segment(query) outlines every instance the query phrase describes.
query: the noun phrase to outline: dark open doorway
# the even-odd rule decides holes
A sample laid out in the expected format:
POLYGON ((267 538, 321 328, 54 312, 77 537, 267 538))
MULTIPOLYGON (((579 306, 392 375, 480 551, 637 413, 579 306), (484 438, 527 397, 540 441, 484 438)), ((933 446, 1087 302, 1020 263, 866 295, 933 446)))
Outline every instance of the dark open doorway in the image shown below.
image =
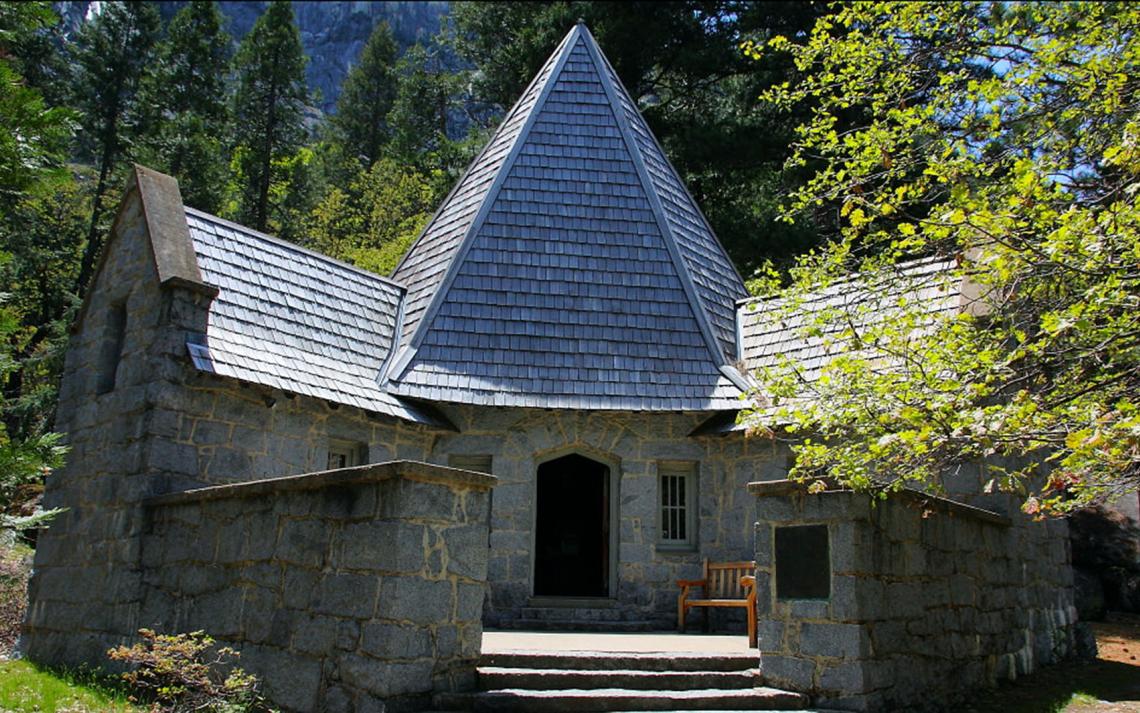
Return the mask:
POLYGON ((610 521, 610 470, 606 465, 577 454, 572 454, 541 464, 537 473, 537 502, 535 546, 535 596, 605 597, 609 595, 610 521))

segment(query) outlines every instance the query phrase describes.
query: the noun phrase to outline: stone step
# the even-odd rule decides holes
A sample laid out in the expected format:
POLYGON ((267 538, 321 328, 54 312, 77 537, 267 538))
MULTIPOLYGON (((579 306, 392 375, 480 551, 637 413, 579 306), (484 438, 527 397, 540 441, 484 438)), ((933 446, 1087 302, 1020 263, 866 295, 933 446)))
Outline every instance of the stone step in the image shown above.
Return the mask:
MULTIPOLYGON (((736 710, 745 711, 802 710, 808 701, 804 695, 764 687, 736 690, 698 689, 684 691, 638 690, 617 688, 605 689, 572 689, 550 690, 502 689, 477 693, 470 696, 470 709, 478 713, 601 713, 613 711, 680 711, 736 710)), ((464 706, 444 705, 459 701, 437 700, 434 705, 440 708, 460 709, 464 706)))
POLYGON ((737 689, 752 688, 760 684, 759 670, 725 671, 689 671, 588 670, 481 667, 478 671, 479 686, 482 690, 505 689, 590 689, 601 688, 647 690, 737 689))
MULTIPOLYGON (((704 710, 700 713, 774 713, 773 709, 763 710, 748 710, 747 712, 740 709, 726 710, 721 710, 704 710)), ((849 711, 845 711, 830 709, 814 708, 794 709, 802 713, 850 713, 849 711)), ((413 713, 459 713, 470 709, 464 708, 425 710, 416 711, 413 713)), ((669 711, 656 711, 653 713, 692 713, 692 711, 682 710, 673 710, 669 711)), ((634 711, 610 711, 609 713, 641 713, 634 711)), ((470 701, 466 704, 470 706, 470 701)))
POLYGON ((760 657, 758 653, 720 653, 662 652, 656 653, 634 652, 594 652, 507 651, 482 654, 478 666, 500 668, 557 669, 583 671, 604 671, 617 670, 665 672, 750 671, 760 667, 760 657))
POLYGON ((607 621, 581 620, 568 618, 560 619, 533 619, 524 617, 519 619, 500 623, 497 628, 511 630, 544 631, 567 631, 616 633, 625 632, 646 632, 660 630, 660 625, 653 622, 643 621, 607 621))
POLYGON ((627 613, 620 608, 612 607, 570 607, 562 606, 540 607, 530 606, 519 609, 520 618, 535 621, 551 620, 560 621, 570 620, 579 621, 615 622, 625 620, 627 613))

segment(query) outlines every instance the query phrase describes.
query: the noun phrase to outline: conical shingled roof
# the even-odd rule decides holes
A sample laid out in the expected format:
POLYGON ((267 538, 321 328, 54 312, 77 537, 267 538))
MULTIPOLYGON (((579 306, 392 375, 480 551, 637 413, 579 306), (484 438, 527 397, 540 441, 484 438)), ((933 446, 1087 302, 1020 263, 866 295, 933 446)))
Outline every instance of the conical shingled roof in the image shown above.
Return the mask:
POLYGON ((741 279, 587 29, 581 23, 569 32, 392 276, 409 288, 404 310, 403 344, 388 371, 390 393, 423 399, 488 405, 637 410, 706 410, 735 408, 743 379, 731 364, 737 357, 734 302, 746 294, 741 279))

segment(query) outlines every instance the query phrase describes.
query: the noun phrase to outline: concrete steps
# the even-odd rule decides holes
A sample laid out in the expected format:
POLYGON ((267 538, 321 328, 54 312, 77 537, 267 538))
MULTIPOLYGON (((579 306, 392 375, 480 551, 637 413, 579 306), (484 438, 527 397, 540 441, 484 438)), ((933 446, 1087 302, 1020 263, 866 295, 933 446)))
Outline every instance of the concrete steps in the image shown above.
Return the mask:
POLYGON ((478 670, 479 692, 439 695, 432 702, 437 710, 466 710, 481 713, 601 713, 647 711, 754 711, 803 710, 808 702, 804 695, 762 686, 756 653, 726 654, 515 651, 483 655, 478 670))
POLYGON ((658 691, 605 688, 553 690, 505 689, 484 692, 476 695, 473 708, 476 713, 598 713, 614 711, 715 710, 733 709, 745 711, 802 710, 806 701, 801 695, 770 688, 757 687, 743 690, 700 689, 685 691, 658 691))
POLYGON ((518 619, 503 621, 498 628, 533 631, 580 631, 631 632, 652 631, 660 628, 660 622, 627 619, 628 614, 620 609, 611 606, 567 605, 556 606, 530 606, 522 608, 518 619))
POLYGON ((511 651, 481 655, 479 667, 579 670, 594 671, 627 670, 669 672, 730 671, 737 672, 755 670, 759 667, 759 653, 718 653, 714 654, 681 652, 658 653, 648 652, 565 652, 543 651, 511 651))
MULTIPOLYGON (((643 671, 618 669, 605 672, 604 676, 606 687, 636 690, 656 690, 683 691, 697 689, 747 689, 759 685, 759 673, 754 671, 643 671)), ((558 690, 596 688, 601 675, 595 670, 552 670, 517 668, 485 667, 479 669, 480 685, 487 690, 502 689, 558 690)))

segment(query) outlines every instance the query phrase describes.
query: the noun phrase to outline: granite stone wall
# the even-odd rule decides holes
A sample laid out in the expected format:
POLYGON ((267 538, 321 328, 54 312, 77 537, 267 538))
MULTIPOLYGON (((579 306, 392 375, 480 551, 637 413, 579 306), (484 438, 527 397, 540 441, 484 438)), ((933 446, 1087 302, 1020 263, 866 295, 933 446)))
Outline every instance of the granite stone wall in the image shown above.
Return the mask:
POLYGON ((132 189, 122 203, 117 221, 67 351, 55 427, 66 435, 68 465, 47 478, 43 505, 67 508, 39 537, 24 639, 25 653, 39 661, 72 665, 101 660, 107 647, 118 642, 117 632, 137 630, 141 585, 139 550, 143 522, 141 500, 166 486, 162 464, 173 456, 167 441, 172 419, 157 404, 166 381, 183 373, 183 323, 187 315, 201 313, 210 298, 209 290, 160 282, 153 251, 146 236, 146 216, 137 190, 132 189))
MULTIPOLYGON (((676 579, 698 576, 702 559, 747 559, 751 555, 755 503, 742 484, 784 477, 787 453, 767 441, 731 436, 690 436, 710 414, 589 412, 441 405, 457 431, 412 424, 357 409, 196 371, 188 356, 186 342, 204 333, 214 289, 187 276, 170 278, 170 262, 159 259, 176 243, 155 245, 148 237, 148 223, 160 209, 180 205, 174 186, 151 188, 145 197, 129 189, 69 346, 61 389, 57 426, 71 449, 66 466, 48 479, 44 505, 68 509, 40 538, 22 649, 35 660, 71 666, 103 660, 104 652, 140 627, 144 566, 140 545, 148 498, 190 489, 313 472, 326 468, 330 442, 355 443, 361 463, 403 459, 447 465, 455 455, 491 456, 491 471, 502 479, 492 507, 486 621, 490 624, 516 624, 543 605, 533 600, 532 558, 537 466, 545 460, 574 452, 611 466, 611 507, 615 511, 612 558, 616 562, 606 609, 563 609, 558 619, 586 619, 604 614, 604 620, 671 628, 675 623, 676 579), (691 548, 660 546, 658 467, 663 461, 687 461, 696 467, 697 538, 691 548), (116 311, 125 318, 120 354, 110 356, 116 311), (108 363, 115 377, 113 388, 104 390, 108 363)), ((743 612, 714 612, 713 626, 743 632, 743 612)))
POLYGON ((266 696, 282 710, 340 713, 422 708, 432 693, 471 689, 481 640, 481 613, 486 572, 486 511, 493 477, 413 462, 395 462, 159 496, 146 502, 149 524, 141 538, 144 592, 138 623, 163 632, 203 630, 240 650, 240 666, 263 679, 266 696))
POLYGON ((819 706, 852 710, 900 710, 939 706, 967 691, 1025 674, 1072 654, 1076 622, 1066 522, 1031 522, 1012 508, 1005 514, 907 492, 873 503, 870 497, 836 489, 811 496, 798 483, 781 482, 749 484, 759 503, 756 529, 759 635, 763 674, 772 684, 811 693, 819 706), (820 524, 827 530, 827 561, 780 562, 788 579, 824 567, 830 582, 827 595, 808 598, 781 597, 775 541, 780 528, 820 524))
MULTIPOLYGON (((452 455, 492 454, 492 471, 501 480, 493 495, 489 571, 490 592, 485 621, 490 625, 510 625, 525 616, 548 614, 562 620, 574 618, 573 612, 542 611, 547 603, 531 598, 533 579, 533 527, 537 517, 535 472, 541 462, 575 452, 611 466, 611 503, 617 510, 615 599, 609 611, 582 613, 672 630, 676 624, 677 579, 700 577, 703 557, 715 560, 751 560, 756 501, 744 487, 749 481, 778 479, 786 476, 787 454, 783 447, 763 439, 745 439, 740 433, 727 436, 690 436, 709 414, 592 412, 447 406, 442 408, 460 432, 438 435, 424 459, 445 464, 452 455), (696 465, 698 519, 695 547, 674 550, 660 543, 658 465, 665 461, 687 461, 696 465)), ((712 624, 715 629, 744 632, 744 611, 713 612, 712 624)))

